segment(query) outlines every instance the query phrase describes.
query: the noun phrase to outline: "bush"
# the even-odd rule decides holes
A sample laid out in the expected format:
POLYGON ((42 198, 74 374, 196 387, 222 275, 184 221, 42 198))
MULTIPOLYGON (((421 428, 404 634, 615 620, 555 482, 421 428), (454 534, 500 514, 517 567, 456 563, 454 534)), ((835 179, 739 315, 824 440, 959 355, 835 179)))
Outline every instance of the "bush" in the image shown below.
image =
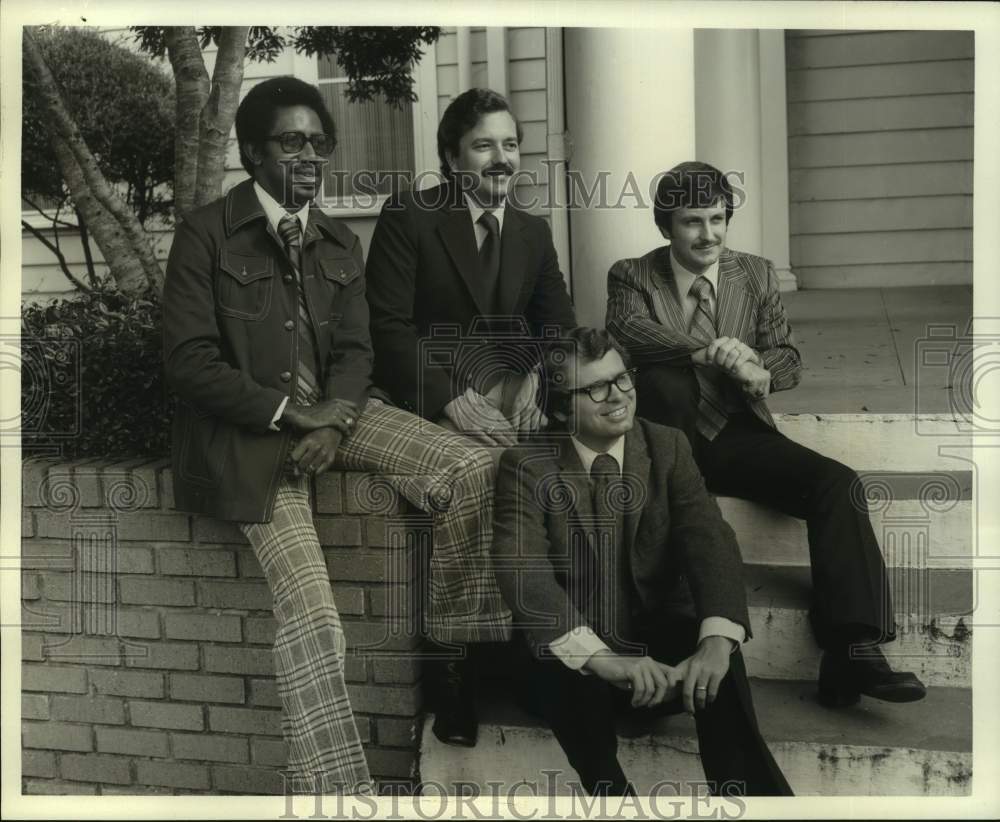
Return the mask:
POLYGON ((30 304, 22 305, 22 446, 25 454, 57 451, 61 457, 162 457, 169 454, 172 401, 165 387, 162 362, 161 313, 158 296, 152 291, 137 298, 110 291, 98 291, 44 305, 30 304))

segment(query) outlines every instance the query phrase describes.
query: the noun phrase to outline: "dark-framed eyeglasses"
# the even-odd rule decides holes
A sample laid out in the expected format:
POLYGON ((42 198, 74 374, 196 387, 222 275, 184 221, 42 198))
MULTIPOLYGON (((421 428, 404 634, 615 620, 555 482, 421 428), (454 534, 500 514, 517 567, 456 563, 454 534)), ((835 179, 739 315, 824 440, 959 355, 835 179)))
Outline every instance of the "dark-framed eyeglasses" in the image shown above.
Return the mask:
POLYGON ((610 395, 610 388, 613 383, 621 392, 627 392, 635 389, 635 379, 638 369, 632 368, 621 373, 611 380, 596 383, 585 387, 573 389, 566 389, 564 393, 573 394, 586 393, 594 403, 598 403, 606 401, 610 395))
POLYGON ((307 142, 311 143, 316 154, 320 156, 327 156, 333 152, 335 145, 335 139, 330 135, 323 133, 308 135, 298 131, 289 131, 276 135, 263 137, 264 141, 274 141, 279 143, 282 150, 287 153, 292 154, 302 152, 307 142))

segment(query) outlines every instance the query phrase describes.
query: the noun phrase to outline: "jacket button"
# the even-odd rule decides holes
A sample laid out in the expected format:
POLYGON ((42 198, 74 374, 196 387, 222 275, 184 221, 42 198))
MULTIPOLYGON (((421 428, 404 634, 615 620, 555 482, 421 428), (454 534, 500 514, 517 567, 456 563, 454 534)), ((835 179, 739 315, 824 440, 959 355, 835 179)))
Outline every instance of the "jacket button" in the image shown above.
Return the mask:
POLYGON ((284 324, 284 328, 289 331, 293 330, 295 326, 294 322, 291 320, 287 320, 284 324))
POLYGON ((293 282, 293 278, 291 274, 287 274, 283 276, 283 280, 285 283, 289 283, 293 282))
POLYGON ((291 378, 291 372, 287 371, 283 371, 280 375, 281 380, 286 383, 290 382, 291 378))

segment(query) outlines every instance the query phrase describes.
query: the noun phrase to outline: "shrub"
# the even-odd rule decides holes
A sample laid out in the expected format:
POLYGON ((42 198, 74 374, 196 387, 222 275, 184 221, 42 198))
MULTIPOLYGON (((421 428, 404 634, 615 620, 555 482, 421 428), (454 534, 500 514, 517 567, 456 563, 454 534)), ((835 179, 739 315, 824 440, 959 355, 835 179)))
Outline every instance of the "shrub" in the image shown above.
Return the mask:
POLYGON ((29 304, 22 305, 22 445, 25 453, 58 452, 61 457, 162 457, 168 455, 172 401, 165 387, 162 363, 161 314, 158 296, 152 291, 137 298, 110 291, 97 291, 43 305, 29 304))

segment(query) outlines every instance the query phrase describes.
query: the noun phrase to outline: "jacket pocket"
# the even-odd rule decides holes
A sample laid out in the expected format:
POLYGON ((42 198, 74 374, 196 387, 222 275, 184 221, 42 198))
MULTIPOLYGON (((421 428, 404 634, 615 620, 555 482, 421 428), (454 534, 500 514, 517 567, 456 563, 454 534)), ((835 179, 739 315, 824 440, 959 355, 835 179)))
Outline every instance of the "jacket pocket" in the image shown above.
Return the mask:
POLYGON ((361 273, 356 261, 351 257, 325 257, 318 260, 320 270, 328 283, 344 287, 359 277, 361 273))
POLYGON ((220 271, 217 280, 217 303, 220 314, 240 319, 253 321, 263 319, 267 314, 270 306, 273 283, 272 272, 272 262, 269 257, 236 253, 224 248, 220 255, 219 267, 220 271))
POLYGON ((182 479, 190 483, 207 487, 216 487, 221 484, 228 456, 229 446, 233 431, 232 426, 212 415, 201 415, 190 405, 179 403, 175 424, 180 426, 180 454, 178 466, 182 479))

